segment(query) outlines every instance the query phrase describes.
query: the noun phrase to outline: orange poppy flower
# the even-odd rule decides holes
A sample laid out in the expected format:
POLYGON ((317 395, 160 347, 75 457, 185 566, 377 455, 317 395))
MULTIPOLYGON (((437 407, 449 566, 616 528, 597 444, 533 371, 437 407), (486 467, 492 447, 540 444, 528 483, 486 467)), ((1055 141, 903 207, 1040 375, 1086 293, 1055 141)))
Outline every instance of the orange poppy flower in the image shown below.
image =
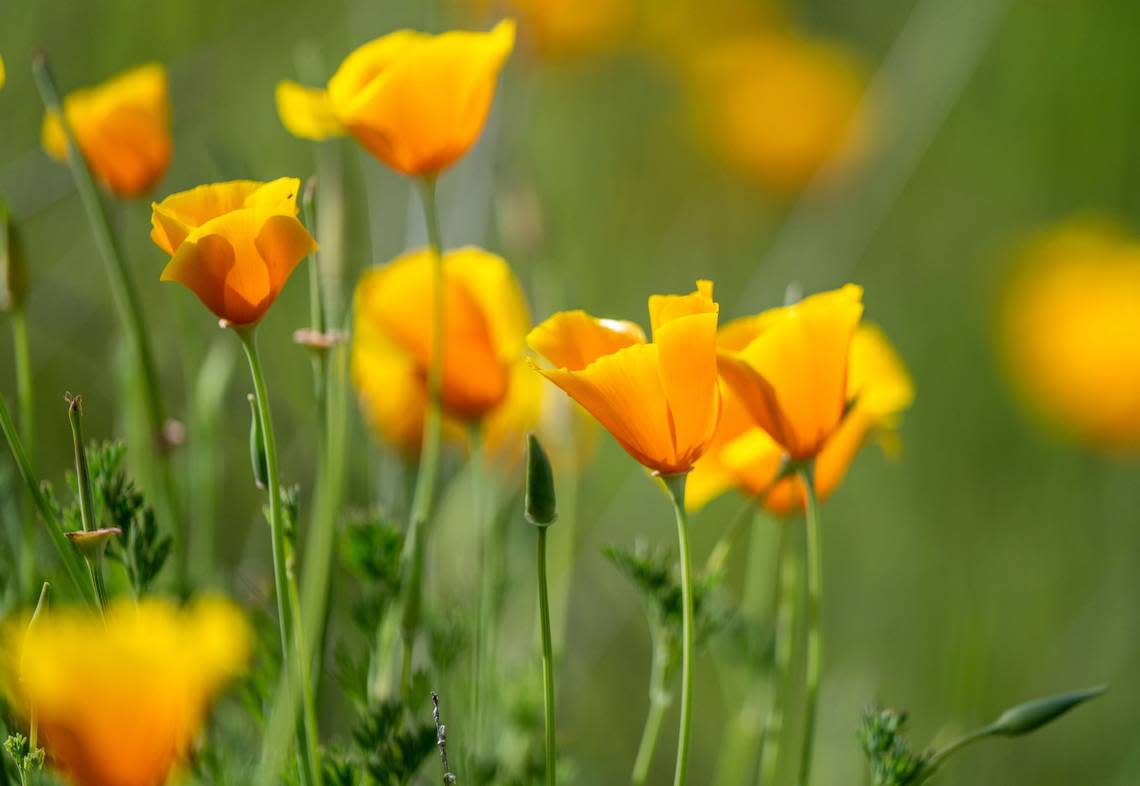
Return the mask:
MULTIPOLYGON (((136 197, 147 193, 165 174, 172 155, 167 78, 164 66, 152 63, 131 69, 95 87, 75 91, 64 98, 63 109, 78 145, 97 178, 119 197, 136 197)), ((67 161, 67 141, 60 118, 54 112, 44 116, 41 145, 54 159, 67 161)))
MULTIPOLYGON (((442 397, 444 415, 459 421, 485 420, 491 436, 514 421, 531 422, 541 404, 541 394, 520 369, 529 315, 520 286, 506 262, 497 256, 472 246, 444 253, 445 321, 442 397)), ((433 329, 431 319, 433 251, 421 248, 365 273, 356 287, 352 352, 352 379, 369 420, 384 439, 411 453, 418 451, 427 402, 427 378, 432 359, 433 329)))
POLYGON ((998 337, 1003 356, 1019 394, 1038 416, 1061 432, 1089 445, 1110 450, 1136 450, 1140 445, 1140 239, 1113 224, 1085 219, 1070 221, 1040 234, 1024 245, 1000 304, 998 337))
POLYGON ((286 128, 296 135, 316 140, 347 131, 375 156, 395 170, 411 176, 434 175, 450 166, 472 147, 485 124, 502 65, 514 46, 515 22, 506 19, 489 32, 454 31, 435 36, 408 30, 397 31, 361 46, 345 59, 323 91, 286 81, 277 86, 278 111, 286 128))
POLYGON ((85 610, 52 611, 40 617, 27 632, 11 625, 2 639, 3 690, 22 713, 34 711, 49 759, 77 786, 162 786, 182 760, 204 720, 212 700, 225 684, 244 669, 250 648, 250 632, 239 611, 227 602, 205 599, 182 611, 161 600, 146 599, 137 604, 127 601, 110 607, 105 618, 85 610))
MULTIPOLYGON (((838 486, 858 451, 869 438, 877 437, 887 449, 893 449, 900 413, 912 404, 914 394, 913 383, 902 361, 879 328, 868 323, 859 326, 851 342, 846 387, 846 411, 839 425, 823 444, 815 459, 814 481, 819 499, 826 499, 838 486)), ((691 509, 699 508, 719 493, 735 486, 751 496, 759 495, 765 507, 781 516, 803 507, 802 481, 797 477, 778 479, 786 452, 767 432, 755 425, 743 404, 732 392, 726 390, 723 417, 713 445, 691 474, 687 501, 691 509)))
POLYGON ((253 324, 263 317, 300 261, 317 248, 315 241, 298 219, 296 199, 301 182, 295 178, 281 178, 271 182, 236 181, 202 186, 170 196, 152 206, 152 240, 173 257, 162 272, 161 280, 179 282, 195 293, 204 305, 219 317, 237 325, 253 324))
POLYGON ((647 343, 641 329, 633 323, 594 318, 581 311, 559 312, 531 331, 527 339, 530 346, 556 367, 538 370, 594 416, 639 463, 665 476, 689 471, 713 438, 720 410, 720 395, 717 382, 716 337, 718 307, 712 298, 712 282, 700 281, 695 292, 685 296, 655 295, 648 300, 654 343, 647 343))

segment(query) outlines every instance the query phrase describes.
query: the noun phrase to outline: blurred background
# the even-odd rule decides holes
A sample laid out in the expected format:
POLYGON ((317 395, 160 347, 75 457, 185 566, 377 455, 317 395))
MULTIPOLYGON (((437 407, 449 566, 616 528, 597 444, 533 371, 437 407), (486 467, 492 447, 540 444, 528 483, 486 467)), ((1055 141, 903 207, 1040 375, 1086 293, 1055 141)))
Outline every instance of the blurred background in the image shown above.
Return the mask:
MULTIPOLYGON (((536 321, 564 307, 647 322, 647 294, 689 290, 697 277, 714 279, 724 320, 780 304, 790 285, 808 293, 854 281, 866 287, 867 317, 885 327, 914 375, 918 397, 901 430, 903 451, 896 461, 866 449, 824 511, 826 657, 816 782, 859 783, 864 765, 854 736, 861 710, 875 700, 910 710, 915 745, 971 729, 1005 707, 1033 696, 1104 682, 1109 694, 1029 739, 981 744, 948 767, 941 783, 1140 784, 1140 614, 1140 466, 1127 439, 1097 440, 1034 402, 1031 382, 1013 380, 999 315, 1024 239, 1082 214, 1114 221, 1126 240, 1140 227, 1140 68, 1134 36, 1140 10, 1132 0, 878 0, 654 0, 639 7, 616 0, 481 2, 247 0, 101 0, 96 4, 18 1, 5 7, 0 43, 9 78, 0 98, 0 184, 26 239, 40 467, 58 482, 70 457, 64 391, 85 395, 89 437, 129 434, 119 417, 124 353, 104 272, 67 171, 38 147, 42 110, 28 67, 36 48, 49 52, 61 89, 90 85, 139 62, 160 61, 170 69, 174 161, 154 197, 217 180, 312 174, 315 146, 287 134, 274 109, 274 86, 283 77, 323 83, 350 48, 393 29, 487 28, 504 14, 519 16, 520 36, 481 143, 440 182, 444 245, 479 244, 506 256, 523 282, 536 321)), ((551 537, 570 591, 560 674, 560 732, 583 784, 625 783, 644 719, 650 650, 638 595, 600 554, 607 544, 673 543, 669 507, 635 464, 604 434, 580 477, 574 522, 551 537)), ((223 450, 209 460, 217 483, 190 492, 196 555, 213 552, 224 569, 221 587, 243 599, 263 598, 270 582, 260 496, 249 481, 247 383, 237 345, 185 290, 158 282, 166 258, 149 240, 149 201, 141 198, 115 213, 145 303, 170 412, 183 421, 218 400, 223 450)), ((346 140, 328 143, 343 169, 347 197, 344 292, 364 269, 423 242, 423 224, 409 183, 346 140)), ((305 276, 297 275, 261 328, 286 478, 310 478, 317 442, 308 356, 289 336, 308 322, 305 276)), ((698 662, 694 783, 709 783, 724 725, 743 699, 738 683, 707 656, 698 662)), ((349 503, 402 509, 405 479, 391 450, 375 443, 354 410, 349 503)), ((501 669, 534 670, 531 533, 518 524, 507 556, 516 626, 501 669)), ((446 488, 437 547, 439 596, 453 601, 470 568, 461 562, 468 488, 460 477, 446 488)), ((742 504, 730 494, 702 509, 693 523, 701 560, 742 504)), ((651 782, 663 782, 671 768, 674 722, 669 718, 651 782)), ((756 547, 773 551, 778 527, 801 524, 760 517, 756 547)), ((13 401, 15 385, 6 335, 0 351, 0 392, 13 401)), ((1123 318, 1114 325, 1114 345, 1140 347, 1140 326, 1123 318)), ((1105 384, 1139 375, 1124 356, 1106 358, 1105 384)), ((1098 311, 1095 292, 1076 290, 1057 312, 1098 311)), ((729 587, 742 583, 743 547, 729 565, 729 587)), ((1073 354, 1097 356, 1097 335, 1073 354)))

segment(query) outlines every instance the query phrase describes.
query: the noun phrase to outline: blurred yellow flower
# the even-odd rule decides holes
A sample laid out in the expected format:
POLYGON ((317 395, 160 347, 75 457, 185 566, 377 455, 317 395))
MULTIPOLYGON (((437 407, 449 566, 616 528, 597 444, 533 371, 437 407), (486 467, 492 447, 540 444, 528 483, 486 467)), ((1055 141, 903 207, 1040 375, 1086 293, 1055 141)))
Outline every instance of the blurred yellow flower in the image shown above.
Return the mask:
POLYGON ((0 88, 4 88, 3 87, 6 81, 6 73, 4 61, 2 56, 0 56, 0 88))
POLYGON ((720 42, 694 57, 689 85, 694 120, 713 152, 731 169, 779 193, 793 193, 805 186, 822 167, 843 163, 860 148, 862 127, 857 109, 864 91, 864 78, 853 57, 835 45, 787 33, 772 32, 720 42))
MULTIPOLYGON (((815 460, 815 486, 820 499, 826 499, 838 486, 858 451, 869 437, 878 437, 888 449, 893 447, 900 414, 914 401, 913 383, 901 359, 880 329, 874 325, 861 324, 851 340, 846 383, 845 412, 839 424, 820 448, 815 460)), ((762 504, 781 515, 803 507, 803 491, 798 476, 777 480, 785 454, 784 448, 765 431, 754 424, 741 400, 726 389, 722 420, 712 447, 690 475, 688 505, 694 510, 728 488, 738 488, 751 496, 760 495, 762 504)), ((731 337, 733 325, 728 325, 725 333, 731 337)))
POLYGON ((250 647, 250 633, 239 609, 222 600, 201 600, 182 610, 164 601, 149 599, 140 603, 122 602, 109 608, 105 619, 88 611, 70 610, 48 612, 26 634, 22 626, 8 625, 2 639, 3 689, 16 708, 25 715, 34 710, 49 758, 77 786, 161 786, 183 759, 218 691, 245 667, 250 647))
POLYGON ((634 323, 593 318, 581 311, 559 312, 530 332, 527 340, 531 347, 556 367, 539 371, 592 414, 639 463, 666 476, 690 471, 713 437, 720 411, 720 396, 717 381, 716 336, 718 307, 712 298, 712 282, 700 281, 692 295, 654 295, 648 300, 654 343, 646 343, 644 333, 634 323))
MULTIPOLYGON (((521 288, 504 259, 478 248, 470 247, 446 252, 443 257, 445 286, 445 330, 442 395, 444 415, 458 421, 484 420, 488 443, 494 445, 520 423, 522 431, 537 419, 541 404, 541 390, 521 366, 529 315, 521 288)), ((352 347, 352 378, 365 413, 380 436, 410 455, 419 450, 427 399, 427 377, 431 364, 433 329, 431 318, 433 252, 421 248, 365 273, 356 287, 352 347)))
MULTIPOLYGON (((145 194, 163 177, 169 164, 172 151, 166 71, 162 65, 152 63, 128 70, 97 86, 76 91, 64 97, 63 110, 80 148, 96 176, 118 197, 135 197, 145 194)), ((49 112, 43 119, 42 146, 54 158, 65 162, 67 154, 66 138, 59 116, 49 112)))
POLYGON ((394 169, 410 176, 433 175, 452 165, 475 143, 486 121, 502 65, 514 46, 515 22, 506 19, 489 32, 454 31, 435 36, 407 30, 392 33, 359 47, 344 60, 323 91, 283 81, 277 88, 278 111, 288 131, 304 138, 319 139, 347 131, 375 156, 394 169))
POLYGON ((1109 224, 1075 219, 1036 236, 1021 248, 1014 271, 1002 297, 999 313, 998 336, 1001 350, 1017 389, 1033 410, 1052 425, 1082 442, 1116 451, 1140 448, 1140 240, 1109 224))
POLYGON ((507 6, 517 15, 522 33, 532 40, 539 55, 550 58, 578 57, 612 49, 627 41, 635 20, 635 0, 508 0, 507 6))
POLYGON ((268 183, 235 181, 202 186, 170 196, 152 206, 152 240, 172 257, 160 276, 163 281, 175 281, 189 288, 213 314, 234 324, 252 324, 262 319, 298 263, 317 247, 314 239, 296 217, 299 179, 284 177, 268 183))
POLYGON ((728 347, 719 351, 719 372, 758 426, 767 432, 793 460, 813 459, 842 422, 847 403, 848 361, 853 337, 863 312, 861 287, 849 284, 838 290, 814 295, 794 305, 768 310, 756 316, 738 320, 727 326, 728 347))

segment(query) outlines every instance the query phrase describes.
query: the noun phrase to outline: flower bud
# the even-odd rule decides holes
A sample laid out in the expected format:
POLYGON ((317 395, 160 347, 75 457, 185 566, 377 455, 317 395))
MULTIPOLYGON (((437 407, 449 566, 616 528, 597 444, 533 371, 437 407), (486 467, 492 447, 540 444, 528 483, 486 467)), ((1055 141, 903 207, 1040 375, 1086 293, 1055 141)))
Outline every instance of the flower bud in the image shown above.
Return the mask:
POLYGON ((1103 694, 1106 689, 1105 685, 1034 700, 1018 705, 1005 711, 989 728, 989 735, 1017 736, 1034 731, 1088 700, 1103 694))
POLYGON ((253 395, 249 393, 248 398, 251 411, 251 422, 249 438, 249 443, 251 462, 255 483, 258 489, 265 490, 268 486, 268 466, 264 446, 264 437, 257 403, 253 395))
POLYGON ((0 311, 16 311, 21 308, 26 297, 27 283, 25 262, 19 237, 5 202, 0 197, 0 311))
POLYGON ((536 526, 545 527, 553 523, 557 518, 556 494, 552 469, 548 458, 536 436, 532 433, 528 437, 526 486, 525 495, 525 514, 528 521, 536 526))

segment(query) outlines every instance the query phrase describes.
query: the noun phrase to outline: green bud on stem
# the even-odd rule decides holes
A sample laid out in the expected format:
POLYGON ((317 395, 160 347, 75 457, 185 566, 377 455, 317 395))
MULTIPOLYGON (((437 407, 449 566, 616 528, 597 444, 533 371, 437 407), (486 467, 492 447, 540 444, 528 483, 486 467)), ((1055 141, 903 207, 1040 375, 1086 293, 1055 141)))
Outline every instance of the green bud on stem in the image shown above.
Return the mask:
POLYGON ((535 435, 531 432, 528 436, 527 455, 527 467, 525 497, 525 514, 528 521, 537 527, 547 527, 557 519, 557 508, 554 478, 549 458, 535 435))
POLYGON ((253 393, 247 396, 250 405, 251 413, 251 422, 249 440, 249 445, 251 461, 255 483, 258 489, 265 490, 268 486, 268 464, 265 452, 263 431, 257 403, 253 393))

